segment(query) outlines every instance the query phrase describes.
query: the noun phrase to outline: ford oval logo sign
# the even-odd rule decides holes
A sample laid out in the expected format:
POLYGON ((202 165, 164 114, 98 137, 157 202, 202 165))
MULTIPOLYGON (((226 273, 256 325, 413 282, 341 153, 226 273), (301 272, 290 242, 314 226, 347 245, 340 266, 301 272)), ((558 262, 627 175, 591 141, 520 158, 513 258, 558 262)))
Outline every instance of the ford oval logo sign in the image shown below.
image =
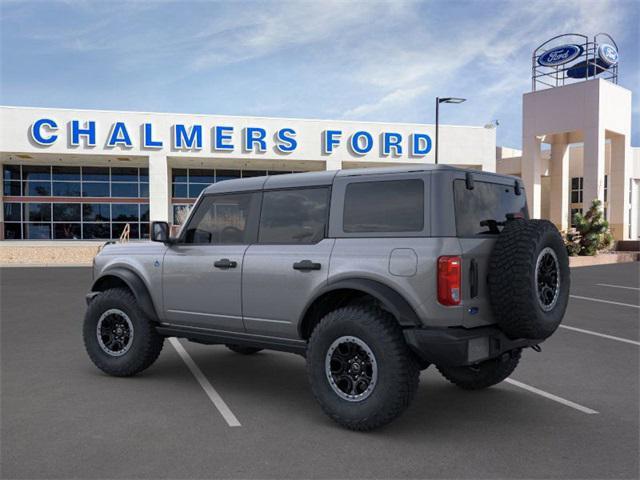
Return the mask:
POLYGON ((601 44, 598 49, 598 58, 608 66, 614 66, 618 61, 618 53, 617 49, 613 46, 609 44, 601 44))
POLYGON ((553 67, 567 63, 575 59, 581 55, 583 51, 583 47, 582 46, 571 44, 559 46, 542 53, 538 59, 538 63, 542 66, 553 67))

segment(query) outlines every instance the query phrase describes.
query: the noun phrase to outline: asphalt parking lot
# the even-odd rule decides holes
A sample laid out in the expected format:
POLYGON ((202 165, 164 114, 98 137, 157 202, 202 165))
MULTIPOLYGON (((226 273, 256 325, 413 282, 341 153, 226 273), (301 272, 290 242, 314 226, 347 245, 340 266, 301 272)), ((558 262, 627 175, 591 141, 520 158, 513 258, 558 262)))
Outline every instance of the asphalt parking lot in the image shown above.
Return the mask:
POLYGON ((166 342, 159 360, 141 375, 124 379, 105 376, 92 365, 84 352, 81 336, 84 296, 92 278, 90 268, 0 268, 1 362, 1 478, 497 478, 639 478, 640 266, 635 263, 572 269, 572 299, 561 329, 543 345, 541 354, 528 349, 512 380, 481 392, 465 392, 449 384, 432 368, 423 372, 417 398, 401 418, 385 428, 366 434, 344 431, 326 417, 315 402, 308 387, 303 357, 266 351, 252 356, 241 356, 221 347, 181 342, 188 355, 225 402, 240 426, 230 426, 170 342, 166 342))

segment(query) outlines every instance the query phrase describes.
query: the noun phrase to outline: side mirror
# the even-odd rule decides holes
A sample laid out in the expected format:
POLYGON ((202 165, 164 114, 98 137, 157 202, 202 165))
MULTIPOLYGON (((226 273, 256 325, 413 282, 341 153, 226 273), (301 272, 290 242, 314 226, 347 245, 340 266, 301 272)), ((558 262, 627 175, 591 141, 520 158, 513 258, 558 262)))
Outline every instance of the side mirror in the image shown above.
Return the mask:
POLYGON ((169 243, 170 239, 170 232, 169 223, 162 221, 153 221, 151 227, 151 240, 156 242, 169 243))

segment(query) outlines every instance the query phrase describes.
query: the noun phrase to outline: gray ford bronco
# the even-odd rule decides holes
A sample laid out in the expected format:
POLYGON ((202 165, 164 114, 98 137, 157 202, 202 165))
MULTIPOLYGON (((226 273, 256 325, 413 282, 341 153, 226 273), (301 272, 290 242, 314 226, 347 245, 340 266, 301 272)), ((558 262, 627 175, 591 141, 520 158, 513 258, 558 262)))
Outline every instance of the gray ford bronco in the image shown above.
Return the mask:
POLYGON ((503 381, 516 369, 523 348, 536 348, 558 328, 568 303, 570 279, 567 256, 560 233, 550 221, 529 219, 525 194, 519 178, 442 166, 417 166, 409 168, 348 170, 251 178, 214 183, 203 191, 178 235, 172 238, 167 222, 152 222, 152 242, 105 245, 94 261, 94 282, 87 297, 88 306, 84 322, 84 340, 88 354, 98 368, 114 376, 131 376, 149 367, 157 359, 166 337, 179 337, 203 344, 223 344, 235 352, 249 356, 267 348, 305 355, 311 389, 322 409, 343 427, 366 431, 390 422, 408 407, 417 389, 420 370, 433 364, 446 379, 464 389, 482 389, 503 381))

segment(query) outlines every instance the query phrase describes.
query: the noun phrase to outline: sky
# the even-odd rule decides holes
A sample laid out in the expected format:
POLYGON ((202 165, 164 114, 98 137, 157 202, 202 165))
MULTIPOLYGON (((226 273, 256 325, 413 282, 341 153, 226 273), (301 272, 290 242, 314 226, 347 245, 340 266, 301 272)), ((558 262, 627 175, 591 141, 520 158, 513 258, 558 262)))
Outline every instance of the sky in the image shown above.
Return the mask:
POLYGON ((198 1, 138 1, 98 0, 34 1, 0 0, 0 105, 115 110, 420 123, 435 123, 434 98, 452 96, 468 98, 461 105, 442 105, 440 119, 443 124, 482 125, 498 120, 497 144, 520 148, 522 94, 531 90, 531 53, 538 45, 557 34, 573 32, 592 36, 599 32, 609 32, 620 46, 619 83, 634 92, 632 145, 640 147, 640 0, 573 0, 551 1, 524 0, 420 1, 198 1))

